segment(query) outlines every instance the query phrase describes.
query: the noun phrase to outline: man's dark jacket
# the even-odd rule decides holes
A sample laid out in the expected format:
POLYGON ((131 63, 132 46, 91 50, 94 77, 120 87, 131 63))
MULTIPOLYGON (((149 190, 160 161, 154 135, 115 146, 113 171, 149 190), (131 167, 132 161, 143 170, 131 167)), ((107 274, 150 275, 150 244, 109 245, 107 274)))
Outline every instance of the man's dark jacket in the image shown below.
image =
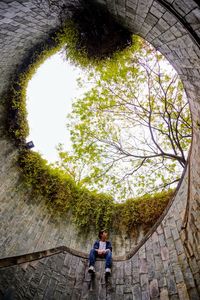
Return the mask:
MULTIPOLYGON (((112 251, 112 246, 110 241, 106 241, 106 249, 110 249, 111 253, 112 251)), ((100 241, 101 240, 96 240, 98 241, 95 241, 93 248, 95 249, 99 249, 100 241)))

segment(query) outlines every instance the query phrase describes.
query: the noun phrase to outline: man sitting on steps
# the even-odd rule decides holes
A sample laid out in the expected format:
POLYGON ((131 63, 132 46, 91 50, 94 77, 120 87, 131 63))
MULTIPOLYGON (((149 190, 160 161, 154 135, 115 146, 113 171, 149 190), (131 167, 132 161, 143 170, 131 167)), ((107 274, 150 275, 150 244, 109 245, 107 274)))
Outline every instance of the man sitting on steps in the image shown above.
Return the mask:
POLYGON ((99 233, 99 240, 95 241, 93 248, 94 249, 91 249, 89 257, 89 267, 88 272, 93 273, 95 273, 94 264, 95 266, 96 257, 106 258, 105 270, 105 274, 110 276, 111 272, 112 256, 112 249, 111 242, 109 241, 107 241, 107 235, 108 235, 106 230, 100 230, 99 233))

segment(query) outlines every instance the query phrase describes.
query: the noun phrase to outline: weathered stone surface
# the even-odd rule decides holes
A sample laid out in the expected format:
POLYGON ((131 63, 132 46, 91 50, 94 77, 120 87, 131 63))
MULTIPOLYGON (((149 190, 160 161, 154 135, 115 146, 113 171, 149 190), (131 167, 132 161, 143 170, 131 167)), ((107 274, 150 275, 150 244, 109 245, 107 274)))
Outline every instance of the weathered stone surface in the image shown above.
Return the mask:
POLYGON ((142 258, 140 261, 140 266, 139 273, 147 273, 147 262, 145 258, 142 258))
POLYGON ((150 284, 150 294, 151 298, 155 298, 159 296, 159 292, 158 283, 157 279, 155 279, 151 281, 150 284))
POLYGON ((164 289, 161 289, 160 296, 160 300, 169 300, 168 291, 166 288, 162 288, 164 289))
MULTIPOLYGON (((109 0, 103 1, 116 17, 133 31, 138 33, 154 45, 166 56, 176 69, 182 78, 190 102, 194 125, 193 142, 189 166, 175 199, 166 215, 152 235, 148 237, 144 244, 126 261, 114 261, 112 274, 110 281, 106 282, 104 274, 104 261, 98 261, 96 267, 96 276, 92 280, 87 271, 87 259, 65 252, 38 260, 33 263, 25 262, 21 265, 10 267, 0 270, 0 297, 4 295, 19 299, 125 299, 160 299, 164 300, 173 299, 198 299, 200 292, 200 251, 199 247, 200 237, 200 216, 199 212, 200 202, 200 170, 200 133, 199 129, 200 109, 200 91, 199 86, 200 72, 199 29, 200 11, 197 1, 190 0, 186 1, 174 0, 161 1, 133 0, 126 0, 115 1, 109 0), (188 205, 186 210, 187 199, 188 205)), ((4 107, 2 102, 0 109, 0 187, 1 214, 0 245, 1 257, 24 254, 30 252, 43 250, 64 245, 88 253, 95 238, 95 233, 90 233, 86 241, 77 231, 71 222, 70 216, 66 215, 64 219, 58 221, 54 220, 45 207, 43 197, 33 198, 30 191, 25 188, 21 182, 19 170, 14 166, 18 151, 8 139, 3 137, 4 107)), ((1 55, 0 68, 0 96, 6 90, 13 75, 28 54, 37 44, 46 40, 49 36, 50 31, 56 29, 59 25, 59 11, 51 10, 49 5, 50 1, 40 1, 2 0, 0 4, 0 51, 1 55)), ((116 255, 124 255, 134 248, 144 235, 141 229, 140 233, 136 239, 126 239, 126 235, 111 235, 116 255)))
POLYGON ((177 286, 179 298, 182 299, 189 300, 190 298, 188 294, 187 289, 184 283, 179 283, 177 286))
POLYGON ((169 260, 169 251, 167 247, 161 247, 161 254, 162 260, 169 260))

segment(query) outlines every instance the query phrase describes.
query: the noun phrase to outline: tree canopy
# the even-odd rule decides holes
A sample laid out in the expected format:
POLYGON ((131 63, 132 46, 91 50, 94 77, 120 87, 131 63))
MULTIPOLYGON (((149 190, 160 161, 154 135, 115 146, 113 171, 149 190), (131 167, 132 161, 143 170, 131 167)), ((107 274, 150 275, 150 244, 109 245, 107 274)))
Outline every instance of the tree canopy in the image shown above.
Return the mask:
POLYGON ((84 87, 89 83, 93 85, 83 96, 74 100, 72 113, 68 117, 68 128, 71 134, 72 150, 66 151, 61 144, 58 148, 60 159, 56 164, 68 174, 74 178, 77 184, 95 190, 108 192, 117 199, 121 200, 172 187, 180 178, 182 170, 186 163, 188 149, 191 139, 192 128, 189 107, 182 84, 176 72, 165 58, 149 44, 139 37, 134 36, 132 45, 125 50, 117 53, 111 58, 100 62, 92 67, 88 67, 88 76, 79 80, 80 86, 84 87))

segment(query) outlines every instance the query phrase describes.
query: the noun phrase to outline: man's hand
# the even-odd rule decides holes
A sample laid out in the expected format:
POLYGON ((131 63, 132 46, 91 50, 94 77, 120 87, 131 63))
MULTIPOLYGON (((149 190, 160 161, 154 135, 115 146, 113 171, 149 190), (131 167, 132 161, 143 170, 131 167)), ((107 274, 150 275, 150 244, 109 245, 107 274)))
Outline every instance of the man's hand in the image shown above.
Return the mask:
POLYGON ((107 252, 104 250, 97 250, 98 254, 98 255, 102 256, 107 252))

